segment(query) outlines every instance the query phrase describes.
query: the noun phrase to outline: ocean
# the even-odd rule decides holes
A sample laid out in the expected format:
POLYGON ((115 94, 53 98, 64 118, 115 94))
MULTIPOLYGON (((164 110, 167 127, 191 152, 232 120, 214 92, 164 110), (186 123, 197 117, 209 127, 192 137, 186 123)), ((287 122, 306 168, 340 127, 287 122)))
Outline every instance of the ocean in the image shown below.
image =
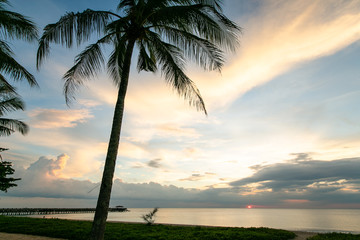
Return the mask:
MULTIPOLYGON (((360 233, 360 209, 260 209, 214 208, 160 208, 156 215, 155 223, 181 224, 194 225, 220 226, 235 227, 265 227, 298 231, 329 232, 337 232, 360 233)), ((107 220, 109 221, 143 222, 141 216, 153 210, 149 208, 130 208, 128 212, 110 212, 107 220)), ((90 213, 83 214, 67 214, 45 215, 46 218, 77 219, 78 220, 92 220, 94 214, 90 213)), ((37 215, 36 217, 44 217, 37 215)))

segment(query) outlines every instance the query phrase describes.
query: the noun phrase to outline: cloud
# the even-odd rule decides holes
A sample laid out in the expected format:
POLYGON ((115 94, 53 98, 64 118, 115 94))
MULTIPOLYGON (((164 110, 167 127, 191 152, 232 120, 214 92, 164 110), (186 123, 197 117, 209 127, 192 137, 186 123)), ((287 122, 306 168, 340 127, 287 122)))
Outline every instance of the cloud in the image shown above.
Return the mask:
POLYGON ((218 174, 214 173, 206 172, 203 174, 195 173, 188 177, 187 178, 179 179, 179 181, 200 181, 205 179, 212 178, 218 174))
POLYGON ((118 153, 119 156, 121 156, 136 159, 148 158, 150 155, 149 156, 149 152, 146 148, 146 147, 139 143, 135 143, 128 141, 125 140, 120 142, 118 153))
POLYGON ((199 88, 207 95, 207 103, 216 107, 222 107, 230 104, 241 95, 250 90, 269 81, 302 63, 332 54, 359 40, 360 22, 360 7, 357 0, 340 1, 336 0, 323 1, 319 0, 313 1, 294 0, 294 1, 273 0, 261 2, 260 8, 248 18, 239 19, 239 24, 245 29, 241 41, 241 48, 235 60, 224 69, 223 74, 225 82, 206 79, 200 81, 199 88))
POLYGON ((21 179, 18 183, 18 187, 12 189, 12 193, 8 195, 16 197, 30 197, 53 198, 88 198, 87 193, 90 189, 94 188, 96 184, 89 181, 82 181, 69 178, 64 174, 69 157, 67 154, 62 154, 55 158, 52 158, 43 156, 33 163, 26 169, 16 168, 15 175, 21 179))
POLYGON ((157 127, 158 133, 159 135, 163 135, 173 137, 175 136, 182 137, 196 138, 200 136, 200 134, 193 128, 185 128, 178 126, 174 125, 176 124, 171 124, 167 123, 169 124, 162 124, 157 127))
MULTIPOLYGON (((189 75, 197 84, 209 109, 210 117, 224 111, 245 93, 274 79, 290 70, 310 61, 333 54, 359 40, 360 21, 359 6, 357 0, 341 1, 336 0, 322 1, 305 1, 301 0, 287 1, 261 1, 241 18, 236 20, 244 29, 239 50, 235 55, 230 55, 221 75, 214 73, 206 73, 190 67, 189 75)), ((213 124, 212 119, 207 119, 192 109, 165 84, 161 76, 147 73, 139 74, 132 70, 130 76, 129 89, 126 101, 126 107, 127 127, 122 132, 137 142, 148 142, 156 138, 186 137, 201 138, 209 128, 203 123, 211 123, 210 127, 226 128, 225 123, 220 127, 213 124), (205 131, 200 131, 199 122, 204 126, 205 131)), ((113 105, 116 97, 116 92, 110 80, 102 78, 91 83, 92 94, 97 100, 113 105)), ((306 149, 318 135, 314 134, 309 141, 302 141, 301 148, 306 149)), ((244 117, 241 121, 243 126, 253 126, 255 120, 250 116, 249 124, 244 123, 244 117)), ((240 8, 241 4, 231 4, 231 8, 240 8)), ((283 141, 289 144, 287 136, 285 136, 283 141)), ((305 150, 291 149, 290 152, 305 150)), ((247 113, 250 109, 240 109, 247 113)), ((293 143, 299 148, 299 142, 293 143)), ((224 131, 223 135, 232 134, 224 131)), ((259 111, 258 105, 254 110, 259 111)), ((291 109, 286 109, 287 114, 291 109)), ((264 122, 269 120, 264 118, 264 122)), ((291 129, 297 134, 295 129, 291 129)), ((263 130, 258 132, 263 134, 263 130)))
POLYGON ((101 103, 97 101, 90 99, 80 99, 75 102, 78 103, 80 106, 87 107, 87 108, 99 106, 101 103))
POLYGON ((288 192, 296 192, 305 194, 314 193, 322 193, 345 192, 350 193, 359 192, 360 175, 358 174, 358 170, 360 167, 360 158, 355 158, 341 159, 329 161, 310 160, 307 154, 299 154, 297 158, 289 162, 273 164, 256 169, 257 170, 252 176, 231 182, 230 185, 239 189, 251 187, 255 191, 288 192))
POLYGON ((51 176, 54 177, 61 177, 61 171, 65 168, 67 161, 70 157, 66 154, 61 154, 55 159, 51 159, 44 157, 40 157, 39 160, 29 166, 28 170, 32 172, 41 172, 41 174, 44 174, 49 177, 51 176))
MULTIPOLYGON (((172 190, 183 194, 191 206, 190 201, 205 199, 217 204, 231 205, 242 204, 250 199, 260 205, 293 204, 302 202, 310 207, 314 200, 324 203, 337 202, 349 204, 358 200, 353 193, 358 193, 359 185, 357 179, 323 177, 319 179, 289 179, 261 180, 259 173, 272 170, 282 176, 282 172, 274 170, 286 166, 270 164, 285 159, 289 152, 316 151, 327 155, 324 159, 345 159, 344 157, 358 156, 359 148, 352 129, 352 139, 341 141, 331 139, 324 142, 320 133, 307 126, 314 122, 324 125, 315 114, 319 108, 313 108, 304 126, 294 122, 288 123, 289 108, 277 105, 276 109, 269 107, 273 102, 264 104, 255 92, 254 98, 258 98, 250 112, 246 102, 233 108, 231 114, 227 115, 226 108, 243 94, 306 62, 335 53, 359 39, 359 1, 346 0, 312 1, 261 1, 243 17, 237 21, 244 29, 241 48, 225 65, 222 74, 189 71, 190 76, 198 85, 207 104, 210 114, 208 118, 188 107, 187 103, 172 92, 159 75, 131 73, 122 136, 119 152, 125 166, 118 175, 127 180, 118 185, 127 189, 129 203, 137 190, 149 189, 148 195, 137 196, 132 199, 140 204, 143 197, 151 197, 152 188, 165 191, 170 188, 163 184, 177 184, 172 190), (205 171, 216 172, 223 181, 245 181, 243 176, 256 173, 242 184, 191 192, 178 186, 204 187, 204 180, 215 178, 206 178, 205 171), (148 160, 162 158, 171 173, 163 173, 146 165, 148 160), (134 159, 143 168, 141 180, 134 181, 140 174, 128 171, 134 159), (150 180, 162 183, 133 184, 128 182, 146 182, 150 180), (257 165, 248 169, 248 164, 257 165), (265 161, 270 165, 259 164, 265 161)), ((98 137, 108 130, 99 129, 97 125, 105 125, 101 117, 109 114, 101 111, 100 121, 97 115, 92 134, 88 130, 80 127, 91 118, 92 112, 86 110, 82 112, 59 110, 55 114, 46 109, 42 109, 45 114, 36 113, 32 120, 32 127, 47 127, 35 129, 23 140, 15 134, 8 140, 14 142, 10 149, 28 155, 38 152, 48 154, 57 149, 70 155, 64 168, 56 164, 56 158, 47 157, 49 161, 45 184, 53 175, 52 183, 55 189, 62 182, 73 186, 78 192, 77 197, 84 197, 83 189, 95 187, 100 176, 108 138, 98 137), (90 179, 94 182, 82 182, 78 179, 90 179), (29 147, 24 151, 25 144, 29 147)), ((94 107, 100 102, 113 106, 117 93, 110 80, 101 79, 90 82, 90 91, 85 91, 84 99, 95 98, 95 102, 79 101, 83 107, 94 107)), ((285 163, 296 169, 300 166, 311 175, 315 175, 301 161, 308 162, 313 160, 297 155, 300 159, 285 163)), ((300 115, 302 106, 295 104, 290 108, 297 113, 292 116, 304 122, 300 115)), ((60 77, 68 68, 60 66, 54 70, 60 77)), ((58 196, 72 196, 62 192, 60 187, 58 196)), ((52 84, 54 89, 61 89, 62 82, 57 85, 52 84)), ((216 186, 217 180, 205 184, 216 186)), ((31 175, 31 171, 25 169, 24 173, 31 175)), ((59 56, 65 61, 72 58, 59 56)), ((169 196, 166 200, 177 201, 169 196)), ((33 195, 39 195, 36 188, 33 195)), ((273 95, 280 93, 278 88, 273 95)), ((118 191, 119 198, 124 195, 118 191)), ((324 120, 331 119, 325 115, 324 120)))
POLYGON ((70 110, 47 109, 36 109, 29 112, 28 114, 31 119, 31 126, 35 128, 49 129, 56 128, 71 128, 76 126, 80 123, 86 122, 88 118, 93 118, 93 115, 91 115, 89 110, 85 109, 75 110, 68 109, 70 110))
MULTIPOLYGON (((156 206, 165 207, 244 207, 249 204, 265 207, 325 208, 330 207, 360 207, 360 178, 358 173, 360 158, 340 159, 330 161, 319 161, 315 160, 299 161, 290 161, 285 163, 273 164, 262 168, 251 177, 238 180, 225 187, 210 187, 204 190, 178 187, 174 185, 163 185, 155 182, 139 183, 129 183, 119 179, 114 180, 112 195, 112 202, 114 206, 120 202, 127 207, 152 207, 156 206)), ((16 177, 23 178, 18 183, 18 187, 10 189, 6 195, 2 194, 1 198, 2 203, 11 205, 9 198, 16 202, 20 199, 28 199, 30 204, 39 199, 53 201, 54 205, 51 207, 62 206, 60 202, 53 199, 69 199, 73 207, 75 203, 82 205, 78 199, 83 199, 87 206, 96 199, 99 189, 99 183, 62 177, 62 173, 66 171, 68 156, 63 154, 55 158, 42 157, 26 169, 16 169, 16 177)), ((193 180, 218 176, 210 171, 203 174, 195 173, 190 176, 193 180)))
POLYGON ((155 169, 163 168, 162 159, 160 158, 155 158, 157 159, 153 159, 145 163, 139 162, 135 162, 131 164, 133 166, 130 168, 157 168, 155 169))
POLYGON ((149 161, 147 164, 147 166, 154 168, 161 168, 162 166, 160 162, 163 160, 161 159, 157 158, 159 159, 154 159, 149 161))

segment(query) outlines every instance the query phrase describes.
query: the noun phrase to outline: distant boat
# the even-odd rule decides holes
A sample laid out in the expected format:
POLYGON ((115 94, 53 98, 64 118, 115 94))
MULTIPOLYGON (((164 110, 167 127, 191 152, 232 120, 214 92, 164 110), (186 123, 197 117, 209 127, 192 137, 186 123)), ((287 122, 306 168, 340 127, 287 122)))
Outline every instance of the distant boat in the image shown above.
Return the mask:
POLYGON ((126 207, 119 205, 117 206, 115 206, 115 208, 123 211, 129 211, 126 207))

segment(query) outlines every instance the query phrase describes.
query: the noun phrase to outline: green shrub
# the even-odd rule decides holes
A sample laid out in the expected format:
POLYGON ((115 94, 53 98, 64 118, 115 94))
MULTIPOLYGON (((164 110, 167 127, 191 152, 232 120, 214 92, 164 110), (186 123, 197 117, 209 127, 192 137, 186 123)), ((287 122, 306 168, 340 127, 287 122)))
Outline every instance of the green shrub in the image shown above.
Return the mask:
POLYGON ((309 240, 360 240, 360 234, 354 234, 336 233, 328 233, 324 234, 319 234, 308 239, 309 240))

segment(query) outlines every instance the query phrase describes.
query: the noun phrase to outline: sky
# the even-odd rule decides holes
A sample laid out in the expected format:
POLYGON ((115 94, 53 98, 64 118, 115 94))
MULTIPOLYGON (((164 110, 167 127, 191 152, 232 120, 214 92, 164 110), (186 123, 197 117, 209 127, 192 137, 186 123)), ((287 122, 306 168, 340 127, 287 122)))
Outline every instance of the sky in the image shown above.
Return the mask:
MULTIPOLYGON (((131 69, 123 127, 117 161, 111 204, 129 207, 243 207, 250 205, 256 208, 360 208, 360 111, 358 102, 360 98, 360 2, 356 0, 224 0, 224 13, 243 28, 237 52, 228 52, 222 72, 205 72, 188 61, 186 72, 200 90, 208 111, 208 117, 191 107, 166 84, 160 73, 138 73, 134 63, 131 69)), ((116 89, 105 70, 81 88, 71 109, 65 105, 62 75, 74 64, 74 58, 86 45, 69 50, 53 44, 51 55, 38 72, 35 66, 37 44, 14 41, 11 45, 19 62, 35 75, 40 87, 31 89, 26 83, 15 83, 26 104, 26 111, 8 115, 24 121, 31 127, 27 136, 16 133, 0 140, 1 147, 10 148, 1 155, 6 160, 13 162, 17 177, 22 178, 17 187, 0 194, 0 207, 95 207, 112 120, 116 89)), ((88 8, 96 10, 116 10, 117 1, 77 0, 12 0, 10 9, 30 17, 38 26, 41 35, 44 25, 56 22, 65 12, 82 11, 88 8)))

